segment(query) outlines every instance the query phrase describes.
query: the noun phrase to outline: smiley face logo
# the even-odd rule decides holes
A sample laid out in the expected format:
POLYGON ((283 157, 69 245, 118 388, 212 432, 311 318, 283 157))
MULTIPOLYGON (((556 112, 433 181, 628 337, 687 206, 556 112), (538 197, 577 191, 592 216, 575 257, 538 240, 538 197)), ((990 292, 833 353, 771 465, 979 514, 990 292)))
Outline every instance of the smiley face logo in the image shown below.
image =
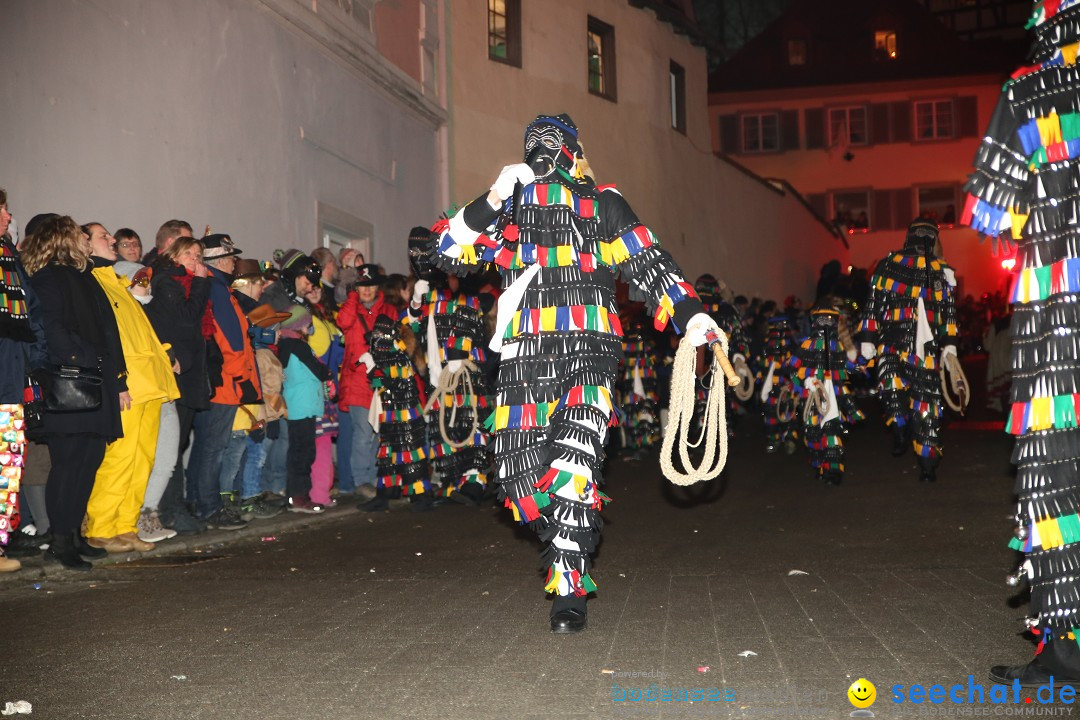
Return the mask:
POLYGON ((860 709, 864 709, 870 707, 876 699, 876 688, 872 683, 864 678, 858 678, 849 688, 847 693, 849 700, 853 706, 860 709))

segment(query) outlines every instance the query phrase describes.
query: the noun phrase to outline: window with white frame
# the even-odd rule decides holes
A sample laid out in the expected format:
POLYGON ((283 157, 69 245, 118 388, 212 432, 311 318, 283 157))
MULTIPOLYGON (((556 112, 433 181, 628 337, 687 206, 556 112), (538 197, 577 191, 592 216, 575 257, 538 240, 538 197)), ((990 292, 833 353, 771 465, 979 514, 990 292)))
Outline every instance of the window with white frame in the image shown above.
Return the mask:
POLYGON ((867 125, 867 114, 865 106, 855 106, 851 107, 829 108, 829 117, 830 147, 853 145, 866 145, 868 140, 867 125))
POLYGON ((954 104, 951 100, 914 101, 915 129, 915 140, 925 140, 948 139, 954 137, 954 104))
POLYGON ((780 126, 778 113, 769 113, 749 114, 741 116, 742 140, 742 152, 747 153, 777 152, 780 147, 780 126))

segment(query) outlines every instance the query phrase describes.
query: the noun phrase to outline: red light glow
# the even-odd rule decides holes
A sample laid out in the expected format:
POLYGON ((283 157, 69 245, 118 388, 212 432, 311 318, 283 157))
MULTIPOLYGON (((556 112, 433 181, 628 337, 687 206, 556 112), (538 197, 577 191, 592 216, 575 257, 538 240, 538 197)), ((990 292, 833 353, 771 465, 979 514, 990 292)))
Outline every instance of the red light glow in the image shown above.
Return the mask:
POLYGON ((1016 262, 1015 256, 1012 258, 1006 258, 1001 261, 1001 265, 1003 269, 1010 272, 1014 269, 1016 262))

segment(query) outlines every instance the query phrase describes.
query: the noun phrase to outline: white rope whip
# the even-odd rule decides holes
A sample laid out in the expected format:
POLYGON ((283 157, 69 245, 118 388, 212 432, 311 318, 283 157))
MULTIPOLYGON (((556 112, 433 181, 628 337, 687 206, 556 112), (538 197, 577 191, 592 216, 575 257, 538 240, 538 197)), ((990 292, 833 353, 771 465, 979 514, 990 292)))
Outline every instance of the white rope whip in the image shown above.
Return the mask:
POLYGON ((943 398, 950 409, 963 415, 969 402, 969 387, 967 379, 962 367, 955 355, 948 354, 940 370, 940 375, 943 398), (950 392, 950 388, 957 398, 955 402, 950 392))
MULTIPOLYGON (((701 435, 695 443, 689 444, 689 427, 695 404, 695 369, 697 350, 685 335, 679 345, 674 362, 670 394, 668 424, 665 429, 660 460, 663 475, 675 485, 686 486, 717 477, 725 467, 728 453, 728 438, 725 407, 725 381, 712 382, 708 394, 701 435), (699 466, 695 467, 689 458, 688 447, 696 447, 705 442, 704 456, 699 466), (673 459, 673 447, 678 435, 683 439, 679 444, 679 458, 686 473, 676 470, 673 459)), ((721 332, 717 341, 726 358, 728 350, 728 338, 721 332)), ((721 371, 718 360, 714 357, 710 371, 714 375, 721 371)))
MULTIPOLYGON (((440 376, 439 386, 434 390, 425 407, 425 412, 429 412, 438 398, 445 398, 446 393, 451 396, 451 425, 456 421, 456 414, 459 407, 465 407, 466 398, 473 397, 473 385, 470 372, 478 371, 478 367, 469 359, 463 359, 460 366, 455 371, 451 372, 445 369, 440 376), (457 401, 457 389, 460 384, 463 390, 461 405, 457 401)), ((472 425, 468 434, 460 441, 454 441, 450 436, 446 428, 446 402, 439 402, 439 428, 443 441, 451 447, 457 449, 470 444, 479 428, 478 414, 475 408, 472 414, 472 425)))

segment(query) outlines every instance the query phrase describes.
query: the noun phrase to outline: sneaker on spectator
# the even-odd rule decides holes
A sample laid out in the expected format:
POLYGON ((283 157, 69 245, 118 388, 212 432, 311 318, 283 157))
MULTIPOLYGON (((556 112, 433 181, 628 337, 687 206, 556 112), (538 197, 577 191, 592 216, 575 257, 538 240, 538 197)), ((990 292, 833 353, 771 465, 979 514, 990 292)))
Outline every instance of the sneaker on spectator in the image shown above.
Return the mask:
POLYGON ((245 522, 251 521, 254 517, 252 513, 244 511, 236 494, 232 492, 222 492, 220 494, 223 506, 231 511, 235 515, 245 522))
POLYGON ((263 502, 268 505, 279 507, 283 509, 287 506, 287 498, 283 495, 278 494, 271 491, 265 491, 260 497, 263 502))
POLYGON ((249 515, 255 519, 262 519, 274 517, 285 511, 283 506, 269 503, 258 496, 255 496, 241 501, 240 507, 241 511, 244 515, 249 515))
POLYGON ((181 535, 189 535, 205 532, 206 528, 205 524, 191 514, 186 509, 182 509, 171 514, 171 516, 160 512, 159 516, 163 527, 172 529, 181 535))
POLYGON ((363 483, 365 484, 358 485, 355 491, 355 498, 362 502, 366 502, 372 499, 376 496, 376 488, 371 483, 363 483))
POLYGON ((162 524, 159 515, 155 510, 143 509, 137 521, 138 535, 139 539, 145 542, 154 543, 174 537, 178 534, 175 529, 165 528, 162 524))
POLYGON ((242 529, 247 526, 247 522, 242 519, 236 512, 227 507, 223 507, 204 520, 208 528, 224 530, 237 530, 242 529))
POLYGON ((325 507, 321 504, 314 503, 308 497, 298 496, 289 499, 288 510, 292 512, 298 512, 312 514, 318 514, 325 512, 325 507))

